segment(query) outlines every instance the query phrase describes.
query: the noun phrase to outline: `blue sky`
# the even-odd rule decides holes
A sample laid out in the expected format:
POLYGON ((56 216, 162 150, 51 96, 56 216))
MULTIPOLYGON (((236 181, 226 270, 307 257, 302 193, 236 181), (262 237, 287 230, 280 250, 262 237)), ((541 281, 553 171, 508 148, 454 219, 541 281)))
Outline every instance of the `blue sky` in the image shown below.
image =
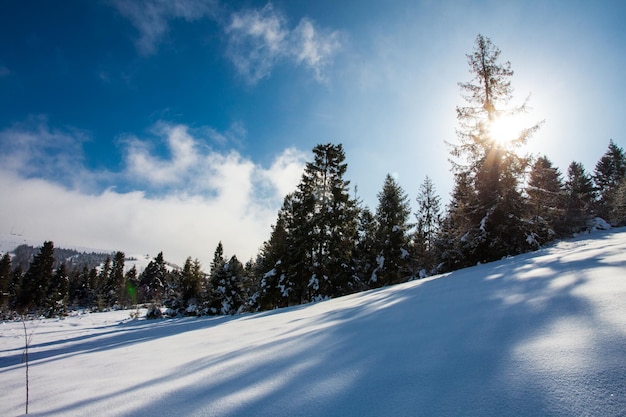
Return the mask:
POLYGON ((471 80, 465 55, 471 52, 477 33, 488 36, 512 65, 516 102, 521 102, 531 93, 529 121, 546 121, 527 148, 530 153, 545 154, 564 172, 571 161, 581 161, 590 172, 612 139, 626 148, 626 79, 626 3, 619 1, 314 1, 115 1, 4 1, 0 16, 0 185, 0 234, 16 233, 32 239, 154 255, 162 249, 167 259, 181 263, 189 255, 208 265, 217 242, 222 239, 226 252, 246 259, 254 255, 269 233, 284 195, 295 188, 311 149, 318 143, 342 143, 346 150, 349 178, 366 204, 374 209, 386 173, 392 173, 413 201, 426 175, 431 177, 445 202, 453 185, 445 142, 455 142, 455 106, 463 104, 457 83, 471 80))

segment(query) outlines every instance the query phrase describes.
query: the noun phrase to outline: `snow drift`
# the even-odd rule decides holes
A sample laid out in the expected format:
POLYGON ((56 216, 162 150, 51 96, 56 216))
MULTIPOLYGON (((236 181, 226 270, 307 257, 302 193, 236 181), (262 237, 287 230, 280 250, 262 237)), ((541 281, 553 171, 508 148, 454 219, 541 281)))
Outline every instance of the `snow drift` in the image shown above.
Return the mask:
MULTIPOLYGON (((626 406, 626 233, 623 229, 570 240, 540 251, 431 278, 305 306, 241 316, 187 318, 151 321, 130 319, 128 311, 72 316, 65 319, 26 323, 33 335, 30 350, 30 415, 37 416, 175 416, 522 416, 625 415, 626 406)), ((0 384, 3 390, 0 415, 10 416, 24 413, 25 386, 22 323, 3 323, 0 328, 0 384)))

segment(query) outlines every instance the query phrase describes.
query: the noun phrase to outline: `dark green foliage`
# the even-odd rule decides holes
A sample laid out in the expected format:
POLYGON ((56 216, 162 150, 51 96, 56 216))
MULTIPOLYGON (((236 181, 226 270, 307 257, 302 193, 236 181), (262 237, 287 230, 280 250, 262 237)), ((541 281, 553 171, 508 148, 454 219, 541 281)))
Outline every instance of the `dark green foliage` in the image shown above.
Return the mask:
POLYGON ((370 286, 375 287, 384 286, 405 281, 411 274, 409 263, 409 245, 410 241, 408 232, 411 227, 408 220, 411 213, 407 195, 392 177, 388 174, 385 179, 382 191, 378 195, 378 206, 376 212, 376 221, 377 227, 376 231, 375 250, 377 256, 376 267, 370 279, 370 286))
POLYGON ((348 190, 349 182, 343 179, 347 166, 342 145, 325 144, 316 146, 313 150, 314 161, 307 164, 300 183, 293 197, 291 223, 288 227, 291 241, 288 271, 288 279, 294 283, 293 302, 298 303, 338 296, 354 291, 352 257, 353 245, 356 239, 356 202, 350 198, 348 190))
POLYGON ((279 212, 277 222, 272 228, 272 232, 269 240, 263 245, 256 270, 259 276, 257 293, 253 301, 255 308, 262 310, 267 310, 287 306, 289 303, 289 294, 293 289, 293 284, 285 282, 288 272, 286 268, 288 259, 290 239, 286 228, 288 219, 287 218, 291 202, 292 195, 287 195, 284 200, 283 207, 279 212))
POLYGON ((529 180, 526 190, 528 197, 527 203, 528 217, 532 233, 531 237, 536 245, 540 246, 558 236, 562 236, 566 232, 566 228, 563 220, 564 216, 565 194, 560 172, 558 170, 547 157, 541 156, 535 162, 531 168, 529 180))
POLYGON ((417 198, 418 210, 415 215, 417 220, 416 229, 413 239, 413 255, 415 259, 416 271, 420 276, 427 275, 434 273, 437 261, 437 256, 435 248, 441 227, 442 219, 440 198, 436 193, 434 185, 431 179, 427 176, 421 186, 417 198))
POLYGON ((43 308, 47 303, 48 289, 53 277, 54 255, 54 246, 52 241, 46 241, 40 249, 39 253, 35 256, 23 278, 17 305, 19 310, 24 312, 33 309, 43 308))
POLYGON ((5 311, 9 302, 10 296, 9 289, 12 278, 11 258, 9 254, 5 253, 0 260, 0 312, 5 311))
POLYGON ((176 276, 178 279, 178 307, 181 313, 188 315, 198 315, 201 298, 203 275, 200 262, 198 260, 192 261, 191 257, 188 257, 185 262, 183 269, 177 272, 176 276))
POLYGON ((377 266, 377 239, 376 235, 378 227, 376 219, 370 209, 366 207, 359 208, 358 224, 357 226, 358 236, 355 248, 354 259, 356 266, 356 273, 358 280, 357 284, 359 290, 365 290, 370 288, 369 282, 377 266))
POLYGON ((243 295, 242 284, 245 274, 243 266, 236 256, 232 256, 228 262, 221 263, 211 274, 210 284, 212 290, 209 302, 210 314, 231 315, 241 312, 245 301, 243 295))
POLYGON ((48 307, 47 310, 47 317, 53 317, 64 314, 67 307, 69 288, 69 278, 65 264, 61 264, 57 269, 50 283, 47 300, 48 307))
POLYGON ((595 190, 591 178, 587 174, 582 164, 578 162, 573 162, 568 166, 567 178, 564 186, 565 192, 565 222, 568 233, 578 232, 585 228, 588 221, 594 214, 593 208, 595 200, 595 190))
POLYGON ((448 222, 447 239, 453 250, 444 255, 448 262, 448 268, 490 261, 521 252, 529 247, 526 240, 529 233, 523 221, 524 201, 518 187, 527 164, 527 158, 519 155, 516 151, 539 128, 539 124, 520 131, 514 139, 505 145, 494 139, 491 134, 491 125, 501 118, 525 111, 525 104, 511 108, 512 92, 510 78, 513 74, 509 62, 499 63, 500 51, 487 37, 478 34, 474 51, 467 59, 474 79, 467 83, 459 83, 467 105, 456 109, 460 127, 457 133, 460 142, 452 147, 451 155, 458 160, 452 162, 457 184, 448 216, 455 217, 448 222))
POLYGON ((619 147, 611 140, 608 148, 606 152, 601 158, 596 165, 593 178, 598 194, 597 208, 596 209, 598 215, 611 223, 616 224, 617 222, 613 214, 614 202, 621 182, 626 176, 626 157, 622 148, 619 147))
POLYGON ((140 277, 140 302, 152 302, 158 304, 160 304, 166 296, 166 290, 168 283, 168 271, 166 267, 162 252, 159 253, 147 266, 140 277))

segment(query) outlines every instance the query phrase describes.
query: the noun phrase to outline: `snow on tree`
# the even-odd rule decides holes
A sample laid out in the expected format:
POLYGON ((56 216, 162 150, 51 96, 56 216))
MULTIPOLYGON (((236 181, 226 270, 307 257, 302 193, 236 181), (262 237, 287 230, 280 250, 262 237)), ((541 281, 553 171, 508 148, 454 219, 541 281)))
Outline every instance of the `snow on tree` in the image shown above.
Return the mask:
POLYGON ((459 83, 463 97, 468 104, 456 108, 459 125, 457 132, 459 142, 452 146, 451 154, 456 181, 463 181, 456 186, 457 191, 469 186, 463 201, 455 201, 454 216, 466 218, 461 224, 450 223, 452 236, 456 247, 468 264, 495 260, 507 255, 518 253, 528 248, 526 240, 528 233, 523 224, 524 203, 519 186, 529 159, 519 154, 519 147, 525 143, 539 127, 541 123, 515 131, 508 131, 505 139, 500 132, 501 126, 508 124, 519 114, 526 111, 526 103, 512 107, 513 93, 510 78, 514 75, 509 62, 500 62, 500 50, 485 36, 477 35, 473 53, 467 55, 470 71, 474 77, 470 82, 459 83))
POLYGON ((540 156, 531 167, 528 184, 526 188, 528 217, 532 233, 527 239, 538 246, 553 239, 557 236, 564 234, 565 228, 563 221, 564 213, 564 195, 563 184, 559 170, 553 166, 551 161, 545 156, 540 156))
POLYGON ((607 150, 595 166, 593 180, 598 193, 597 214, 611 223, 617 223, 612 214, 614 202, 620 184, 626 176, 626 156, 623 149, 619 147, 611 140, 607 150))
POLYGON ((441 226, 442 218, 440 198, 437 194, 432 180, 427 176, 421 186, 418 195, 416 199, 418 206, 417 212, 415 214, 417 222, 415 232, 413 238, 413 252, 418 270, 418 274, 423 275, 431 274, 436 265, 436 259, 435 246, 441 226))
POLYGON ((387 174, 382 189, 378 194, 378 204, 376 212, 376 231, 375 252, 379 261, 370 281, 370 286, 377 287, 398 283, 406 280, 411 275, 410 266, 410 260, 406 255, 410 246, 409 229, 413 226, 407 222, 411 213, 407 195, 391 175, 387 174))

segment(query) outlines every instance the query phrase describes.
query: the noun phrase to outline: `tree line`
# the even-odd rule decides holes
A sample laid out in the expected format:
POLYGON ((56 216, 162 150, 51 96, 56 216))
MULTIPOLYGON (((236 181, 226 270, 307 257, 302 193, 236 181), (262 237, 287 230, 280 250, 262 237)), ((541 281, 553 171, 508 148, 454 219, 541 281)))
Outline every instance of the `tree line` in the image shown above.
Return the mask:
POLYGON ((163 308, 169 314, 202 315, 221 315, 266 310, 316 301, 389 285, 499 259, 539 248, 552 241, 588 229, 597 218, 614 226, 626 225, 626 155, 611 139, 607 150, 589 174, 580 162, 571 162, 564 177, 547 156, 530 157, 518 151, 540 127, 541 122, 521 130, 510 140, 502 141, 495 137, 495 124, 526 110, 526 102, 513 107, 510 62, 501 62, 499 49, 486 37, 478 35, 473 52, 467 55, 472 81, 459 84, 466 105, 457 107, 458 142, 449 145, 454 187, 449 204, 444 208, 430 178, 426 177, 417 192, 417 213, 411 213, 408 195, 390 174, 384 180, 375 210, 366 207, 357 196, 351 196, 350 182, 344 178, 348 166, 342 144, 318 144, 313 150, 313 160, 307 163, 297 188, 285 197, 270 236, 254 259, 243 264, 236 256, 226 257, 221 242, 216 249, 207 274, 199 261, 188 258, 182 268, 175 268, 166 263, 161 252, 139 273, 135 267, 125 270, 125 253, 117 252, 97 267, 70 267, 65 263, 54 265, 54 243, 46 241, 25 269, 21 266, 12 267, 10 254, 5 254, 0 261, 0 307, 3 312, 36 313, 51 316, 63 313, 70 305, 96 309, 125 308, 140 304, 153 304, 149 316, 159 316, 163 308))

